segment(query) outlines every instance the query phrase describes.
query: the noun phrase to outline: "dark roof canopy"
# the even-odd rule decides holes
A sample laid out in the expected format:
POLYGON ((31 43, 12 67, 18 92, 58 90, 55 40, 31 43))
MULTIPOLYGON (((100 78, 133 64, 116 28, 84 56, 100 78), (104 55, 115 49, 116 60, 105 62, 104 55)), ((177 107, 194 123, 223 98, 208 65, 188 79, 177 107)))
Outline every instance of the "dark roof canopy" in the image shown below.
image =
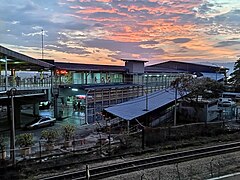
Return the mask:
POLYGON ((144 63, 149 61, 140 60, 128 59, 122 59, 120 60, 127 62, 125 61, 138 62, 144 62, 144 63))
POLYGON ((171 69, 180 70, 187 72, 192 72, 190 73, 197 72, 215 73, 217 72, 222 73, 223 73, 230 69, 218 66, 214 66, 199 64, 191 63, 187 62, 173 61, 168 61, 166 62, 160 63, 148 66, 149 67, 154 68, 152 67, 159 68, 167 68, 171 69))
MULTIPOLYGON (((134 119, 145 115, 166 105, 175 101, 175 97, 177 100, 183 96, 181 94, 177 92, 177 97, 175 93, 175 89, 168 88, 151 93, 149 93, 147 97, 146 96, 141 96, 129 101, 115 105, 111 107, 105 108, 104 111, 113 115, 129 121, 134 120, 134 119), (148 108, 146 111, 146 101, 148 101, 148 108)), ((184 96, 188 94, 187 92, 184 96)))
POLYGON ((36 70, 45 69, 45 68, 49 69, 55 66, 53 65, 48 63, 34 58, 28 56, 17 52, 4 47, 0 45, 0 58, 4 60, 5 59, 7 59, 8 63, 7 63, 9 68, 12 69, 19 70, 23 70, 27 69, 36 70))
POLYGON ((61 69, 76 71, 88 71, 105 72, 103 71, 112 72, 124 72, 126 71, 124 66, 119 66, 107 65, 103 65, 87 64, 70 63, 60 62, 56 62, 54 63, 56 67, 56 68, 61 69))

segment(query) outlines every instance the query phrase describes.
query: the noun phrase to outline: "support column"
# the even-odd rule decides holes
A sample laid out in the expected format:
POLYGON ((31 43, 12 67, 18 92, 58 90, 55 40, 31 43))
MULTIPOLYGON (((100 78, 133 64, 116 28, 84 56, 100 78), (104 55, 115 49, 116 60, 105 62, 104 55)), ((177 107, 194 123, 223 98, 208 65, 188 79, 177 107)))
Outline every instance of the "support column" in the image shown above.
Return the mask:
POLYGON ((58 116, 58 101, 57 103, 58 99, 58 96, 56 95, 54 95, 54 103, 53 101, 54 105, 54 118, 56 118, 57 120, 58 116))
POLYGON ((127 132, 129 136, 130 123, 129 119, 127 122, 127 132))
POLYGON ((8 89, 8 82, 7 69, 7 58, 5 55, 5 91, 9 90, 8 89))
POLYGON ((20 102, 16 101, 14 101, 15 105, 14 108, 14 112, 15 126, 17 128, 21 127, 21 108, 18 108, 21 106, 20 102))
POLYGON ((37 102, 38 103, 34 103, 33 106, 33 114, 34 116, 38 116, 39 114, 39 103, 37 102))

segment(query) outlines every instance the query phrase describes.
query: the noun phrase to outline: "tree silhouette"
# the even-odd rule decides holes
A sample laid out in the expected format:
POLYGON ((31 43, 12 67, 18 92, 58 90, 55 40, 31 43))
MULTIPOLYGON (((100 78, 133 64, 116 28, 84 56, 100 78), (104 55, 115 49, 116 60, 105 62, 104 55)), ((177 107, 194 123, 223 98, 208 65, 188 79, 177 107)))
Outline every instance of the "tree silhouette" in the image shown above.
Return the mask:
POLYGON ((229 80, 229 83, 233 85, 235 89, 236 92, 236 90, 239 91, 240 89, 240 58, 235 62, 234 67, 233 71, 234 70, 230 75, 231 76, 229 80))
POLYGON ((186 92, 190 92, 189 93, 188 95, 183 97, 183 100, 187 102, 194 108, 196 115, 196 121, 199 121, 198 115, 200 114, 201 109, 201 105, 199 102, 200 100, 205 99, 214 98, 218 98, 223 91, 223 84, 211 79, 206 77, 194 78, 191 76, 182 76, 173 81, 171 85, 173 88, 177 88, 178 92, 182 95, 186 94, 186 92))

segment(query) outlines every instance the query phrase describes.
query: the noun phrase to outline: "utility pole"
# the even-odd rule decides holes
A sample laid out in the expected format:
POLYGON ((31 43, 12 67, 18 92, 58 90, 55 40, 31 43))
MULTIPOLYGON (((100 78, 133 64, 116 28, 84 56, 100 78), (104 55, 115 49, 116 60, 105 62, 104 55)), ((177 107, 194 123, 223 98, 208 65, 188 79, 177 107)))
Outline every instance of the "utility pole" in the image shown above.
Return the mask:
POLYGON ((144 111, 148 111, 148 74, 146 77, 146 87, 145 91, 146 97, 146 106, 144 110, 144 111))
POLYGON ((146 98, 146 106, 145 111, 148 111, 148 92, 147 91, 149 90, 145 90, 146 98))
POLYGON ((174 107, 174 126, 176 126, 177 112, 177 98, 178 90, 177 92, 178 86, 178 81, 175 86, 175 94, 174 107))
POLYGON ((15 155, 15 116, 14 107, 15 109, 14 104, 14 97, 16 93, 17 89, 15 88, 11 88, 7 93, 8 97, 11 96, 11 131, 10 146, 10 156, 12 160, 12 164, 14 165, 16 164, 15 155))
POLYGON ((86 92, 85 97, 85 123, 83 124, 88 124, 88 93, 92 90, 90 89, 86 92))
POLYGON ((44 45, 43 40, 44 32, 42 28, 42 35, 41 33, 42 41, 42 61, 44 59, 44 55, 43 50, 44 46, 43 48, 44 45))

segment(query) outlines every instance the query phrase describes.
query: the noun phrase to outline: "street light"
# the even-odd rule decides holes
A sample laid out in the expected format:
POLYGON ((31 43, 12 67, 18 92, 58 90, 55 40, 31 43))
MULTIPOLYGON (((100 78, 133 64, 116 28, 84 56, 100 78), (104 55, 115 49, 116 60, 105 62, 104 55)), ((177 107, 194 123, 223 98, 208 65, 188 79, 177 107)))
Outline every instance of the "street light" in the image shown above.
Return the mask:
POLYGON ((17 89, 16 88, 12 88, 8 91, 7 92, 8 97, 11 96, 11 115, 12 119, 11 124, 11 136, 10 147, 11 151, 10 156, 11 156, 13 165, 17 164, 16 163, 15 156, 15 119, 14 115, 15 117, 14 108, 14 97, 16 93, 17 89))
POLYGON ((146 109, 145 107, 144 111, 148 111, 148 90, 145 90, 146 98, 146 107, 145 105, 146 109))
POLYGON ((177 112, 177 92, 178 94, 177 90, 178 86, 178 81, 177 84, 175 86, 175 95, 174 108, 174 126, 176 126, 177 112))
POLYGON ((88 107, 87 109, 88 105, 88 93, 93 89, 88 89, 88 90, 85 95, 85 123, 83 124, 88 124, 88 107))

